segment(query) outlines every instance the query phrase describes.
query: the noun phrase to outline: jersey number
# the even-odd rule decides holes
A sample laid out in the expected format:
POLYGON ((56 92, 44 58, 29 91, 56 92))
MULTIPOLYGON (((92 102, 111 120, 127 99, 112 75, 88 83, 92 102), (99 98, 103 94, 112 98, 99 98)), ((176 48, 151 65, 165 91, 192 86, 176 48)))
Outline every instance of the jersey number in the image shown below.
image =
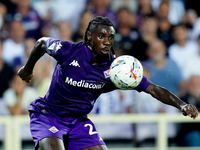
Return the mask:
POLYGON ((89 125, 89 135, 92 135, 97 134, 97 131, 93 131, 93 126, 90 124, 85 124, 84 127, 88 127, 89 125))

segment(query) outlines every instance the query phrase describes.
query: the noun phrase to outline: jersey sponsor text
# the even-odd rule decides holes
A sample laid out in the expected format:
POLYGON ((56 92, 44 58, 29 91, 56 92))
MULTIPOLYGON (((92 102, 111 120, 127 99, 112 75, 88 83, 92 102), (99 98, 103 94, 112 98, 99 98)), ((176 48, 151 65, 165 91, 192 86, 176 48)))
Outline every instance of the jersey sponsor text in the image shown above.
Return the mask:
POLYGON ((101 82, 100 84, 100 82, 92 81, 87 81, 83 80, 77 81, 73 80, 72 78, 66 77, 65 83, 67 83, 69 85, 80 87, 92 89, 102 89, 105 84, 106 83, 101 82))

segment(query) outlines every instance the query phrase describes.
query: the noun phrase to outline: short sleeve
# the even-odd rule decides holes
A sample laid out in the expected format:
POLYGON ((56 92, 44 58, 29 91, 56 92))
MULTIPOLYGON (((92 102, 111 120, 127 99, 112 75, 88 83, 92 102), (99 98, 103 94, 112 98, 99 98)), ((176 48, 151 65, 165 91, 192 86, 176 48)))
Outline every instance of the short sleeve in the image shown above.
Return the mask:
POLYGON ((67 41, 63 41, 53 38, 51 38, 47 40, 46 45, 46 53, 48 54, 57 60, 59 64, 61 64, 68 59, 73 49, 74 45, 72 42, 67 41))
POLYGON ((150 82, 144 75, 142 79, 142 80, 139 85, 135 88, 133 89, 135 90, 139 91, 137 92, 145 91, 149 85, 150 83, 150 82))

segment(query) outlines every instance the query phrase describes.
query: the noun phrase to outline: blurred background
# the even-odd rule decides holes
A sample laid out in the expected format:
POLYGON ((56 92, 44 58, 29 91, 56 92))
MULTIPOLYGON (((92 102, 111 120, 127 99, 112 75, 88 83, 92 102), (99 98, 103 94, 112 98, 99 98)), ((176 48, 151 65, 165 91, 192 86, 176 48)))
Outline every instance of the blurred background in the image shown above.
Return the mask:
MULTIPOLYGON (((28 116, 29 103, 39 96, 44 96, 49 86, 53 70, 56 63, 51 57, 44 55, 37 63, 34 70, 34 78, 30 84, 22 82, 16 74, 17 70, 24 65, 37 39, 44 37, 52 37, 73 42, 82 42, 84 34, 90 20, 97 16, 109 17, 114 24, 116 31, 114 48, 116 57, 125 54, 134 56, 142 62, 144 69, 144 75, 152 82, 166 88, 186 102, 195 105, 200 111, 200 68, 200 26, 200 12, 198 1, 192 0, 0 0, 0 96, 0 122, 3 117, 24 116, 28 116)), ((109 93, 103 94, 99 97, 91 114, 105 116, 119 114, 131 114, 135 115, 140 114, 180 114, 178 110, 170 106, 165 105, 156 100, 152 97, 142 92, 117 90, 109 93)), ((100 134, 107 144, 108 148, 123 147, 137 148, 152 147, 156 147, 156 140, 158 133, 158 127, 156 123, 104 123, 96 123, 97 130, 100 134)), ((192 123, 178 123, 172 122, 167 124, 167 137, 169 146, 178 147, 200 147, 200 125, 198 122, 192 123)), ((20 133, 20 140, 23 149, 33 149, 34 145, 30 133, 28 124, 22 124, 19 129, 20 133)), ((0 123, 0 149, 3 149, 4 142, 6 138, 5 130, 6 126, 0 123)), ((13 123, 10 127, 15 126, 13 123)))

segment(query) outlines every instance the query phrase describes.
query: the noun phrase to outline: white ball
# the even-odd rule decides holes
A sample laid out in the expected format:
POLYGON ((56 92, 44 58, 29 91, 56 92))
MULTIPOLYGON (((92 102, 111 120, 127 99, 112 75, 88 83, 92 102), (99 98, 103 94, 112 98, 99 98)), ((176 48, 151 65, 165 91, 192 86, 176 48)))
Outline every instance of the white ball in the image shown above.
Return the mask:
POLYGON ((143 68, 139 60, 132 56, 127 55, 123 55, 118 57, 111 63, 109 75, 111 80, 115 86, 121 89, 132 89, 138 86, 140 83, 143 77, 143 68))

